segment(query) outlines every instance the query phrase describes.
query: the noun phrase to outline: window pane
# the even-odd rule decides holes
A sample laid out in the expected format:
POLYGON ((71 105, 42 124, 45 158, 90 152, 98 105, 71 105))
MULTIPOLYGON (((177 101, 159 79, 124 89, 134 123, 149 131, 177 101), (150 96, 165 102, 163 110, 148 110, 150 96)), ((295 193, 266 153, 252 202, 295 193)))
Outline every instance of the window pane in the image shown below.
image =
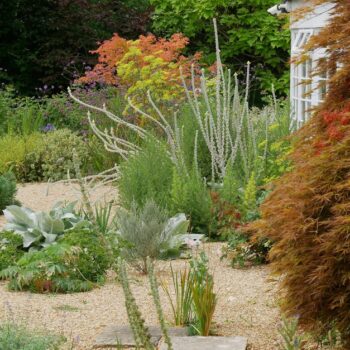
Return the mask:
POLYGON ((325 97, 327 92, 327 88, 326 81, 322 80, 321 82, 320 80, 319 93, 319 100, 322 101, 323 101, 325 97))

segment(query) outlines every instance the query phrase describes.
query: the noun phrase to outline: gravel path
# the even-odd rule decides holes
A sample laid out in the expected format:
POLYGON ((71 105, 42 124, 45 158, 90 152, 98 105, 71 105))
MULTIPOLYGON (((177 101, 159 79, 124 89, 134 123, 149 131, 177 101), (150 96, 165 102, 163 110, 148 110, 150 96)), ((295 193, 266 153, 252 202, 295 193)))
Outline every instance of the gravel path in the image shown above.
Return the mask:
MULTIPOLYGON (((23 322, 32 328, 43 328, 64 334, 70 341, 76 343, 74 349, 91 349, 95 337, 105 326, 113 324, 123 325, 128 323, 121 286, 116 282, 112 274, 105 285, 90 292, 73 294, 57 295, 44 295, 25 292, 9 292, 6 287, 6 282, 0 282, 0 320, 12 319, 23 322)), ((238 335, 247 337, 250 345, 250 350, 272 350, 277 348, 276 343, 278 336, 277 328, 279 323, 279 317, 276 296, 276 283, 268 282, 269 270, 266 266, 256 267, 242 270, 229 268, 226 261, 220 261, 222 243, 209 243, 200 248, 205 250, 210 260, 210 268, 214 272, 215 284, 218 296, 218 303, 214 318, 216 334, 221 335, 238 335)), ((37 210, 47 210, 56 202, 60 200, 74 200, 74 195, 70 186, 59 184, 52 185, 47 196, 47 186, 42 184, 31 184, 20 186, 17 197, 24 205, 37 210)), ((131 271, 130 276, 135 297, 148 324, 157 324, 157 318, 149 291, 147 278, 131 271)), ((159 279, 170 283, 170 275, 169 262, 160 261, 156 267, 159 279)), ((170 307, 162 291, 160 292, 166 318, 171 322, 171 312, 170 307)), ((187 261, 175 261, 171 263, 175 270, 186 267, 187 261)), ((115 191, 111 188, 106 188, 104 194, 108 200, 115 196, 115 191)))

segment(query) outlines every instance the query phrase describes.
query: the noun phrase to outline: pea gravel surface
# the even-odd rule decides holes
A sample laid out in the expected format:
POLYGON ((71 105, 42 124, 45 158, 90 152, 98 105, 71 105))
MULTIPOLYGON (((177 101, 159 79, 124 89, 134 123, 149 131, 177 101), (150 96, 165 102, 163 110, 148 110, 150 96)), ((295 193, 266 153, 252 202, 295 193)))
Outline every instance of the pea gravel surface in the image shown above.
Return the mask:
MULTIPOLYGON (((95 337, 108 325, 128 325, 122 289, 113 272, 110 272, 106 284, 90 292, 71 294, 35 294, 27 292, 9 292, 5 281, 0 281, 0 321, 13 320, 34 329, 45 329, 65 336, 68 340, 65 348, 74 349, 92 349, 95 337)), ((208 254, 210 268, 214 275, 215 285, 218 301, 215 313, 213 330, 216 335, 236 336, 247 336, 250 350, 268 350, 277 349, 279 340, 278 329, 280 322, 277 295, 277 282, 270 279, 268 266, 253 267, 245 269, 232 269, 226 260, 220 260, 223 243, 205 243, 194 252, 194 256, 203 250, 208 254)), ((17 197, 23 205, 36 210, 47 210, 58 201, 73 201, 76 197, 72 185, 58 184, 50 184, 49 190, 46 184, 34 184, 20 185, 17 197)), ((139 274, 130 269, 129 274, 133 293, 147 324, 152 325, 158 324, 157 317, 150 293, 147 277, 139 274)), ((157 261, 156 268, 158 279, 171 287, 170 261, 157 261)), ((99 191, 98 197, 108 201, 117 196, 115 189, 107 186, 99 191)), ((167 320, 172 321, 171 308, 163 290, 160 288, 161 300, 167 320)), ((185 268, 189 262, 184 260, 171 261, 174 271, 185 268)), ((0 216, 0 226, 4 224, 4 218, 0 216)))

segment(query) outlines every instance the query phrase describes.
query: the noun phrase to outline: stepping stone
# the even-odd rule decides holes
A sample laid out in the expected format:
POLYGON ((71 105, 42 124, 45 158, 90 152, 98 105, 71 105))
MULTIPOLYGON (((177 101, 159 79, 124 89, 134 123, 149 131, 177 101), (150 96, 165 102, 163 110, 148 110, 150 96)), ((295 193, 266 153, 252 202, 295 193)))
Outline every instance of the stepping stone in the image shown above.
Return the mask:
MULTIPOLYGON (((247 339, 243 337, 235 336, 237 337, 219 337, 211 336, 207 337, 199 336, 184 337, 180 336, 171 336, 172 346, 173 344, 173 350, 237 350, 247 350, 247 339)), ((161 350, 166 350, 169 348, 162 338, 160 345, 158 349, 161 350)))
POLYGON ((197 244, 198 245, 204 240, 205 236, 204 234, 196 234, 190 233, 192 234, 187 233, 187 234, 180 235, 180 237, 183 243, 186 243, 188 241, 192 241, 192 242, 197 244))
MULTIPOLYGON (((118 341, 122 346, 124 348, 135 348, 136 344, 135 343, 133 334, 130 326, 108 326, 96 337, 95 341, 94 348, 106 348, 117 347, 118 341)), ((162 336, 162 332, 159 326, 148 326, 151 335, 151 339, 152 343, 156 346, 159 342, 162 336)), ((174 336, 185 337, 188 335, 188 329, 183 327, 174 327, 168 329, 170 336, 174 336)))

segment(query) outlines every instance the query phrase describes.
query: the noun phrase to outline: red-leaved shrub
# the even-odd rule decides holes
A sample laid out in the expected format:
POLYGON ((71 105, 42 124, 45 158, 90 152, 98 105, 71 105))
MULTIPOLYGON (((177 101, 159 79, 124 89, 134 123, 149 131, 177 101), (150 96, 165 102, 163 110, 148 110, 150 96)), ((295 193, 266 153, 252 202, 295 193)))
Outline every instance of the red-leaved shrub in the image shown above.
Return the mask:
MULTIPOLYGON (((261 220, 250 225, 249 229, 256 232, 257 237, 267 237, 274 242, 270 255, 273 271, 281 276, 281 284, 283 299, 282 310, 290 315, 299 315, 301 326, 321 334, 334 327, 340 332, 344 349, 350 349, 350 21, 350 0, 336 0, 332 17, 328 26, 311 40, 307 49, 325 48, 329 57, 321 61, 317 73, 328 73, 328 93, 324 102, 315 112, 313 117, 294 136, 295 143, 291 157, 294 169, 280 178, 275 184, 275 188, 261 207, 261 220)), ((317 0, 317 3, 326 2, 317 0)))

